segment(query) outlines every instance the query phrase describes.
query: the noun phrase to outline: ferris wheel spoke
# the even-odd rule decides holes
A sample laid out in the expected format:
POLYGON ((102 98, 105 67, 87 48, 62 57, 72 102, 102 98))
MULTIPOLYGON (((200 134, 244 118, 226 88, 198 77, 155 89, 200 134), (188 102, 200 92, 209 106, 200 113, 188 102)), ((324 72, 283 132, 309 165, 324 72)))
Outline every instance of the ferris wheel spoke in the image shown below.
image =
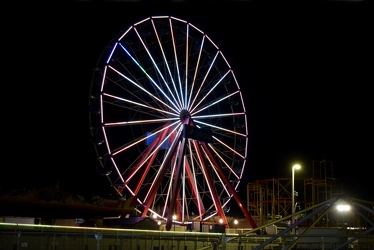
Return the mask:
MULTIPOLYGON (((162 181, 161 181, 164 177, 169 165, 171 164, 174 153, 181 139, 182 135, 181 131, 179 130, 168 151, 163 161, 160 166, 160 170, 157 175, 149 190, 145 196, 144 202, 145 206, 145 212, 149 207, 151 202, 154 198, 156 194, 156 193, 160 186, 162 181)), ((172 134, 178 128, 174 128, 172 132, 169 134, 172 134)))
MULTIPOLYGON (((202 147, 204 151, 207 155, 207 159, 208 159, 216 175, 219 180, 220 181, 216 183, 219 183, 222 190, 227 194, 228 194, 228 197, 231 197, 235 191, 232 186, 230 181, 229 181, 226 176, 228 174, 226 173, 220 168, 218 163, 206 144, 202 144, 202 147), (228 190, 227 188, 228 186, 228 190)), ((224 201, 222 202, 226 202, 228 201, 224 201)))
MULTIPOLYGON (((185 163, 186 177, 188 181, 189 187, 191 191, 191 197, 198 211, 198 213, 200 216, 201 219, 203 217, 201 216, 205 213, 205 209, 202 204, 203 204, 201 196, 199 192, 197 182, 195 170, 194 166, 190 166, 189 162, 187 160, 185 163)), ((191 148, 190 150, 191 144, 189 147, 190 153, 190 155, 192 155, 191 148)), ((194 162, 192 161, 191 161, 192 163, 194 162)))
MULTIPOLYGON (((136 28, 133 30, 135 30, 144 48, 153 64, 153 66, 157 71, 168 90, 168 94, 171 95, 174 101, 175 102, 173 102, 169 99, 168 99, 171 103, 176 103, 179 105, 173 105, 180 110, 182 109, 182 102, 179 97, 178 92, 176 92, 179 101, 176 100, 176 98, 170 88, 164 76, 159 67, 155 61, 147 46, 142 38, 136 28)), ((151 20, 155 33, 157 37, 158 43, 162 53, 165 65, 167 65, 169 73, 171 77, 170 67, 168 66, 164 51, 163 52, 162 44, 158 35, 158 33, 154 24, 153 20, 151 20)), ((166 93, 162 91, 161 87, 157 84, 154 85, 164 94, 167 99, 169 95, 166 95, 166 93)), ((175 86, 174 81, 173 84, 175 86)), ((172 76, 171 79, 173 79, 172 76)))
POLYGON ((140 159, 139 159, 135 165, 135 166, 132 171, 128 173, 124 179, 124 183, 128 183, 132 181, 133 178, 137 178, 135 180, 136 184, 137 182, 137 186, 134 190, 134 194, 138 194, 141 185, 143 184, 145 177, 148 173, 157 155, 157 153, 162 145, 168 138, 167 133, 169 132, 169 128, 173 125, 168 125, 166 124, 164 128, 158 132, 152 134, 153 137, 153 135, 157 135, 155 139, 153 141, 146 149, 141 155, 140 159), (141 170, 142 166, 143 166, 146 165, 145 169, 143 170, 143 174, 139 180, 137 175, 136 177, 135 175, 136 173, 141 170))
MULTIPOLYGON (((212 157, 213 154, 210 151, 208 152, 205 151, 210 149, 208 147, 204 147, 203 149, 206 155, 207 162, 208 160, 211 166, 213 166, 212 170, 214 171, 214 175, 212 176, 216 176, 217 180, 217 181, 213 182, 215 183, 215 187, 218 188, 218 185, 222 191, 223 191, 228 195, 230 195, 230 192, 227 190, 226 185, 222 179, 220 175, 221 172, 223 172, 221 168, 219 166, 216 161, 216 157, 212 157), (217 171, 217 168, 220 168, 220 171, 217 171)), ((216 152, 215 150, 214 152, 216 152)), ((222 159, 221 157, 220 159, 222 159)))
POLYGON ((103 126, 106 127, 118 126, 131 125, 131 126, 145 124, 152 123, 150 124, 164 123, 162 122, 175 121, 179 119, 180 118, 162 118, 158 119, 140 120, 126 121, 112 122, 104 123, 103 126))
MULTIPOLYGON (((182 105, 183 101, 182 102, 180 94, 178 91, 176 87, 176 84, 166 57, 163 46, 162 47, 162 42, 160 38, 159 32, 158 32, 154 22, 152 19, 152 25, 156 35, 157 39, 162 55, 163 61, 168 73, 175 91, 175 95, 174 95, 172 90, 169 88, 169 84, 165 83, 166 86, 173 98, 176 103, 178 103, 180 108, 182 109, 182 105), (175 99, 178 98, 178 100, 175 99), (176 98, 175 96, 176 94, 176 98)), ((161 72, 160 75, 162 75, 161 72)))
POLYGON ((224 221, 224 223, 227 223, 220 201, 219 196, 215 187, 212 179, 210 174, 207 173, 209 173, 208 168, 206 165, 204 154, 201 146, 195 141, 194 143, 194 147, 196 148, 198 156, 200 160, 200 166, 204 174, 204 177, 207 183, 210 193, 212 197, 213 204, 219 215, 224 221))
MULTIPOLYGON (((133 61, 139 68, 143 73, 153 84, 163 95, 163 97, 167 99, 174 107, 176 110, 180 110, 180 108, 175 105, 175 104, 169 97, 161 88, 157 83, 147 72, 141 65, 131 54, 125 47, 124 45, 120 43, 120 45, 122 48, 126 53, 133 61)), ((148 51, 146 47, 143 42, 143 45, 146 51, 148 52, 148 51)), ((162 102, 165 106, 169 106, 163 102, 162 102)), ((156 98, 156 99, 160 101, 160 99, 156 98)))
MULTIPOLYGON (((228 70, 223 77, 216 82, 208 91, 207 93, 206 93, 202 96, 201 97, 199 102, 193 107, 191 107, 191 112, 193 113, 196 108, 201 106, 199 105, 205 100, 208 95, 210 95, 221 82, 225 77, 225 76, 231 72, 231 70, 228 70)), ((223 100, 226 98, 221 99, 223 100)), ((214 102, 213 104, 215 104, 214 102)), ((195 99, 196 101, 196 98, 195 99)))
MULTIPOLYGON (((232 147, 231 147, 226 143, 224 143, 224 142, 220 140, 216 137, 213 136, 214 139, 220 143, 220 145, 224 146, 224 148, 229 150, 232 154, 233 153, 238 156, 242 159, 245 159, 245 156, 236 150, 232 147)), ((209 146, 212 147, 213 149, 213 146, 209 146)), ((227 153, 224 154, 227 155, 227 153)), ((217 157, 219 157, 218 155, 217 157)))
POLYGON ((175 154, 175 156, 174 154, 175 160, 173 160, 172 167, 173 169, 171 183, 172 184, 171 195, 168 210, 166 225, 166 230, 170 230, 172 223, 172 213, 175 211, 180 211, 180 207, 178 208, 176 210, 176 206, 180 205, 176 202, 180 197, 180 193, 179 184, 183 181, 180 177, 182 171, 182 167, 184 159, 184 154, 186 142, 186 138, 181 138, 175 154))
MULTIPOLYGON (((221 127, 217 126, 207 123, 197 120, 193 120, 198 124, 199 124, 209 127, 219 129, 217 130, 225 131, 233 135, 243 136, 241 137, 245 138, 246 136, 246 135, 242 133, 236 132, 238 131, 228 129, 221 127)), ((214 136, 213 137, 214 139, 214 136)))
POLYGON ((188 90, 187 92, 189 85, 188 87, 189 81, 189 74, 188 76, 189 68, 189 51, 188 53, 190 40, 189 37, 189 25, 187 25, 186 43, 186 56, 185 61, 186 59, 185 66, 185 71, 184 80, 185 84, 184 89, 185 96, 184 97, 184 106, 185 110, 187 108, 188 96, 188 90))
MULTIPOLYGON (((219 53, 219 51, 217 51, 212 61, 209 66, 208 70, 205 75, 197 91, 193 100, 189 106, 189 108, 192 112, 194 110, 190 108, 194 105, 194 104, 196 100, 200 94, 201 90, 205 87, 205 83, 210 72, 214 65, 214 63, 219 53)), ((201 100, 204 98, 200 98, 201 100)), ((193 89, 190 90, 193 91, 193 89)), ((196 104, 195 106, 197 106, 196 104)))
POLYGON ((228 113, 216 114, 212 114, 197 116, 193 116, 193 117, 195 121, 199 119, 208 119, 215 118, 230 117, 234 117, 243 116, 246 114, 243 112, 239 113, 228 113))
POLYGON ((133 100, 126 99, 116 96, 105 93, 103 93, 103 96, 111 97, 112 98, 121 101, 131 104, 136 105, 137 108, 141 107, 145 108, 149 110, 156 111, 162 113, 164 113, 166 115, 177 116, 177 114, 176 113, 172 113, 162 109, 158 109, 153 107, 149 105, 144 104, 132 101, 133 100))
POLYGON ((198 182, 197 178, 196 167, 198 167, 198 163, 193 159, 194 155, 193 148, 193 143, 190 141, 188 141, 188 145, 187 150, 188 150, 190 155, 186 156, 185 163, 186 178, 187 178, 191 194, 190 196, 192 200, 192 201, 195 205, 198 212, 199 218, 202 219, 202 215, 205 213, 205 209, 203 205, 202 198, 198 188, 198 182))
MULTIPOLYGON (((208 160, 212 166, 215 166, 212 169, 215 175, 215 176, 218 180, 214 182, 215 184, 216 190, 217 190, 219 186, 219 189, 222 190, 221 194, 223 194, 223 191, 226 195, 224 196, 229 196, 231 195, 229 191, 227 190, 226 185, 221 178, 217 170, 217 165, 216 167, 208 156, 207 158, 208 160)), ((222 207, 222 202, 221 205, 222 207)))
MULTIPOLYGON (((203 107, 197 111, 193 112, 192 113, 191 111, 192 115, 194 115, 203 111, 204 110, 216 105, 225 100, 238 93, 239 93, 239 90, 237 90, 237 91, 219 99, 218 100, 211 103, 210 104, 203 107)), ((197 108, 197 107, 198 106, 194 107, 197 108)))
MULTIPOLYGON (((192 96, 194 92, 195 88, 195 85, 199 68, 201 60, 202 50, 204 45, 205 39, 205 34, 202 38, 201 43, 199 47, 199 53, 198 57, 196 61, 195 69, 191 86, 189 93, 190 94, 188 99, 187 108, 189 109, 190 105, 191 107, 191 102, 192 96)), ((195 99, 198 94, 202 86, 201 85, 199 89, 196 94, 195 99)), ((202 83, 203 84, 204 80, 202 83)))
MULTIPOLYGON (((236 179, 240 179, 240 176, 238 176, 235 170, 228 164, 227 160, 222 157, 220 152, 218 152, 212 145, 208 145, 215 154, 217 159, 218 158, 224 164, 225 168, 229 170, 231 175, 236 179)), ((244 160, 244 157, 238 153, 236 154, 243 158, 244 160)), ((231 158, 230 160, 232 160, 231 158)), ((235 153, 235 150, 234 151, 235 153)))
MULTIPOLYGON (((159 148, 159 142, 165 134, 165 131, 167 132, 167 130, 164 130, 164 133, 161 135, 150 145, 146 149, 136 160, 135 167, 131 167, 131 172, 127 172, 127 174, 121 172, 121 171, 115 162, 113 163, 117 173, 119 173, 119 178, 115 182, 117 183, 119 179, 121 183, 126 186, 126 187, 131 193, 134 196, 138 194, 140 186, 144 181, 144 179, 150 168, 150 164, 152 164, 155 158, 157 152, 159 148), (139 176, 134 176, 143 168, 144 170, 143 174, 139 179, 139 176), (136 188, 130 186, 131 181, 135 178, 136 188), (143 167, 147 161, 148 161, 147 167, 143 167)), ((113 154, 112 157, 116 157, 116 154, 113 154)), ((129 170, 131 165, 135 164, 129 164, 129 170)))
POLYGON ((176 39, 174 39, 175 34, 174 36, 173 24, 172 19, 169 19, 170 30, 172 38, 172 43, 174 55, 174 65, 177 76, 177 80, 179 87, 179 93, 181 100, 182 105, 184 103, 183 96, 183 92, 180 73, 178 56, 177 54, 176 43, 176 39))
MULTIPOLYGON (((143 87, 138 84, 134 81, 127 77, 122 73, 111 66, 108 67, 124 78, 128 81, 130 82, 146 93, 152 98, 156 100, 160 103, 164 105, 166 107, 177 112, 179 111, 179 108, 168 98, 170 97, 166 97, 164 92, 162 91, 161 91, 164 95, 170 102, 172 105, 173 103, 174 109, 159 98, 143 87)), ((154 81, 153 79, 150 79, 154 84, 158 86, 154 81)), ((147 76, 148 77, 150 76, 144 72, 147 76)))
MULTIPOLYGON (((141 143, 144 143, 144 141, 150 138, 151 138, 165 130, 169 130, 171 127, 175 127, 174 129, 178 128, 178 123, 176 122, 168 124, 167 125, 159 129, 152 132, 147 135, 142 135, 142 136, 135 139, 128 143, 117 148, 111 151, 109 147, 109 151, 112 156, 119 154, 125 151, 125 150, 129 150, 130 148, 135 147, 141 143)), ((169 134, 162 142, 161 145, 166 142, 166 140, 173 134, 169 134)))

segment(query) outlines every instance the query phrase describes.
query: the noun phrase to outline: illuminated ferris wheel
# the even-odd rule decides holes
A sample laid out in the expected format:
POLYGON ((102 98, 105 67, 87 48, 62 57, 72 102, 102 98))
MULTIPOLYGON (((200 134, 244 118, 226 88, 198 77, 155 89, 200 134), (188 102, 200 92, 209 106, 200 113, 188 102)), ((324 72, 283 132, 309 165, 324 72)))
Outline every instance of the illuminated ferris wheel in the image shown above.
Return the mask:
POLYGON ((91 136, 96 139, 95 149, 100 163, 99 170, 106 175, 116 193, 121 196, 129 195, 137 197, 139 213, 143 216, 156 216, 158 220, 164 220, 169 231, 171 226, 172 216, 176 216, 172 223, 186 224, 196 221, 204 221, 217 214, 227 223, 225 214, 229 208, 228 203, 233 197, 239 201, 237 190, 241 180, 247 156, 248 134, 246 111, 239 85, 230 65, 219 48, 205 33, 189 22, 170 16, 152 16, 136 23, 117 36, 105 50, 94 73, 90 93, 90 122, 91 136))

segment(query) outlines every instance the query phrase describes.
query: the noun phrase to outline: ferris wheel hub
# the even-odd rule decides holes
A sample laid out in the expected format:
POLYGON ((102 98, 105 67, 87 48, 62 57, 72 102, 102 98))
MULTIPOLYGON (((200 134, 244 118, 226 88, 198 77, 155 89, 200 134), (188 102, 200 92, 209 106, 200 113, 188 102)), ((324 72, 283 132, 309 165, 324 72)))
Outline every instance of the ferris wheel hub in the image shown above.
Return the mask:
POLYGON ((191 117, 191 115, 189 111, 185 109, 183 109, 182 111, 181 109, 180 115, 180 119, 182 122, 186 120, 184 119, 191 117))

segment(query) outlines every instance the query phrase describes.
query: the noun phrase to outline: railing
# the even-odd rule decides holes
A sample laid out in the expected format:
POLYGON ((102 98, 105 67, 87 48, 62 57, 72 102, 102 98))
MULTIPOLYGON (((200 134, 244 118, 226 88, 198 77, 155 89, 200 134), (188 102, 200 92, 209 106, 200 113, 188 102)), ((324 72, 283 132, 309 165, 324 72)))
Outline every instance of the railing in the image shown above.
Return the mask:
MULTIPOLYGON (((204 249, 225 250, 243 250, 256 249, 261 246, 275 235, 249 235, 230 233, 221 233, 177 231, 148 230, 130 229, 89 227, 46 225, 23 224, 11 223, 0 223, 0 250, 7 250, 117 250, 200 250, 204 249)), ((297 249, 354 249, 359 250, 374 249, 374 239, 373 235, 362 235, 343 248, 340 248, 341 244, 352 238, 346 235, 326 234, 310 234, 305 236, 297 235, 299 236, 285 235, 260 248, 263 249, 286 249, 295 238, 300 237, 304 237, 297 246, 297 249)))

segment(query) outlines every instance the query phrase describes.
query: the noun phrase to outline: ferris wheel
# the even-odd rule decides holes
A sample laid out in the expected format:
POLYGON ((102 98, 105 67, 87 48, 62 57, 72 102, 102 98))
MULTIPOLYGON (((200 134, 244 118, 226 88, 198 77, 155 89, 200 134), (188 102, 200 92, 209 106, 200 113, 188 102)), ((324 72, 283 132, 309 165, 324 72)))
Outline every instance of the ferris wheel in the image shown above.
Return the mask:
POLYGON ((242 177, 247 156, 248 134, 246 111, 241 90, 231 67, 221 51, 208 35, 189 22, 170 16, 152 16, 136 23, 117 36, 104 51, 93 76, 90 92, 90 129, 100 164, 99 169, 102 174, 106 175, 116 193, 121 196, 130 195, 136 197, 141 216, 153 216, 166 223, 166 229, 170 231, 171 223, 187 224, 196 221, 203 221, 218 214, 227 225, 225 214, 229 208, 229 201, 233 198, 240 202, 237 191, 242 177))

